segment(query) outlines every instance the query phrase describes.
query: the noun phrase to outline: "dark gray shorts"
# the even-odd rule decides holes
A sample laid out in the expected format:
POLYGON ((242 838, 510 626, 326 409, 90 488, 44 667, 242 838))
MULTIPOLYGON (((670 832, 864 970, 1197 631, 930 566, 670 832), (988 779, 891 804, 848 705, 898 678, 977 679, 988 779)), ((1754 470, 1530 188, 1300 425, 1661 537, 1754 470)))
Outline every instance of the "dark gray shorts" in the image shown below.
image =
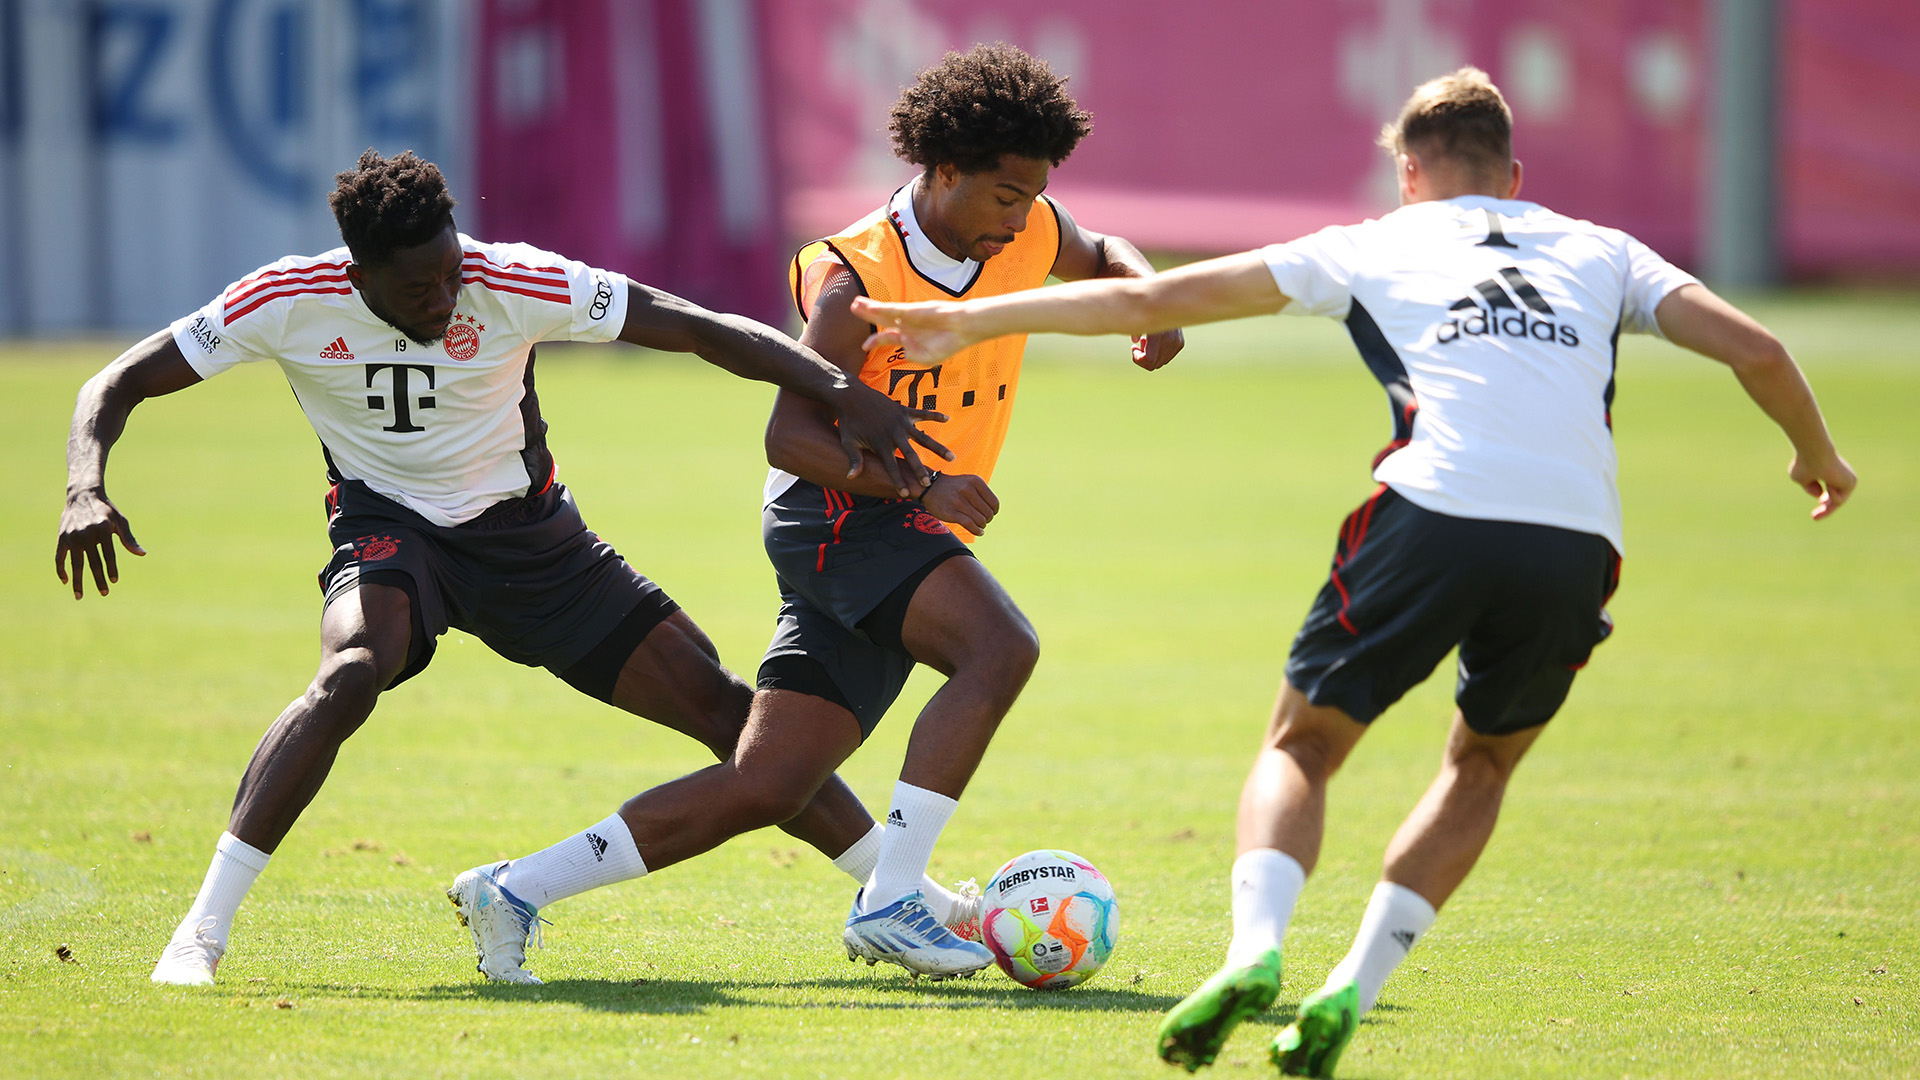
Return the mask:
POLYGON ((962 541, 914 500, 882 499, 835 491, 801 480, 773 501, 763 514, 763 541, 778 578, 782 601, 776 631, 759 671, 758 688, 791 690, 820 697, 852 711, 865 736, 871 733, 904 686, 914 664, 899 636, 909 601, 923 579, 948 558, 971 555, 962 541))
MULTIPOLYGON (((408 659, 394 686, 426 668, 439 638, 451 626, 473 634, 506 659, 530 666, 543 666, 603 700, 610 700, 613 685, 605 672, 580 670, 606 666, 585 661, 604 643, 617 637, 634 645, 678 607, 657 585, 632 569, 614 549, 587 528, 567 489, 556 483, 538 495, 500 503, 463 525, 443 528, 354 481, 344 481, 328 495, 328 535, 336 550, 318 578, 328 605, 364 583, 397 585, 409 593, 415 628, 408 659)), ((612 661, 616 674, 625 654, 612 661)))
POLYGON ((1343 523, 1331 571, 1292 647, 1285 675, 1315 705, 1335 707, 1367 724, 1427 676, 1451 648, 1460 647, 1456 700, 1470 729, 1485 735, 1509 734, 1547 722, 1564 702, 1577 672, 1612 628, 1604 606, 1618 585, 1620 559, 1601 536, 1542 525, 1461 518, 1424 510, 1384 485, 1343 523))

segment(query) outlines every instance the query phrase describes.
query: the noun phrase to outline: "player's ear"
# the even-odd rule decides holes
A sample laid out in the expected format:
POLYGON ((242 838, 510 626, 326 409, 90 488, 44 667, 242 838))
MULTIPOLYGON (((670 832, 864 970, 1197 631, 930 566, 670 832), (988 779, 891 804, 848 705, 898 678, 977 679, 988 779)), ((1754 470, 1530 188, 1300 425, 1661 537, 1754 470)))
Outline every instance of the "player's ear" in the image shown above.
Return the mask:
POLYGON ((1419 160, 1410 153, 1403 151, 1396 155, 1398 189, 1401 203, 1405 205, 1416 201, 1416 185, 1421 173, 1419 160))
POLYGON ((1514 199, 1518 197, 1523 183, 1523 172, 1521 162, 1515 158, 1511 164, 1511 186, 1505 198, 1514 199))

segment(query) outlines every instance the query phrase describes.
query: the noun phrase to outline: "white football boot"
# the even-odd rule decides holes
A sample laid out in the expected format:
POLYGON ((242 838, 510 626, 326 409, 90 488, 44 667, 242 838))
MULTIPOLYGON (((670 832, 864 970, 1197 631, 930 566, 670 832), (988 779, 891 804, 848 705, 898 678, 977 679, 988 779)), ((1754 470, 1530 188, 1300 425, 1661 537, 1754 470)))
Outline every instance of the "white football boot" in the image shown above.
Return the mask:
POLYGON ((918 891, 869 913, 861 914, 858 893, 842 937, 850 960, 866 959, 870 966, 882 960, 901 966, 917 977, 924 974, 935 979, 970 976, 993 962, 992 953, 982 944, 962 939, 937 920, 925 904, 923 895, 918 891))
POLYGON ((214 984, 216 969, 225 951, 225 944, 211 937, 209 933, 217 923, 217 919, 210 914, 198 922, 189 935, 183 936, 184 926, 177 930, 165 948, 150 977, 153 983, 164 985, 209 986, 214 984))
POLYGON ((508 864, 475 867, 459 875, 446 892, 461 924, 469 929, 477 951, 477 969, 488 981, 540 985, 542 981, 523 969, 527 943, 540 944, 540 920, 535 909, 518 898, 497 882, 495 875, 508 864))

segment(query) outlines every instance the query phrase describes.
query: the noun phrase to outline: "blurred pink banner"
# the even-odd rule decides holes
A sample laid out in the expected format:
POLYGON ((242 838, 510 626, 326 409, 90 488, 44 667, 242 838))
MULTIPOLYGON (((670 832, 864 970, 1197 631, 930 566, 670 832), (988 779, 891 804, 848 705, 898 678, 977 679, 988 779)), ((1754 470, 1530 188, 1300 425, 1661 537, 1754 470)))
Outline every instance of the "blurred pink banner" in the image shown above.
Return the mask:
MULTIPOLYGON (((946 51, 1003 39, 1049 59, 1094 118, 1094 132, 1054 175, 1052 190, 1082 223, 1153 249, 1202 253, 1241 249, 1385 212, 1395 201, 1391 163, 1372 141, 1418 82, 1468 62, 1488 69, 1513 105, 1526 199, 1630 231, 1681 264, 1694 265, 1701 230, 1712 63, 1703 0, 1600 0, 1548 5, 1519 0, 1338 0, 1286 3, 1234 0, 1178 6, 1143 0, 484 0, 476 54, 475 151, 480 227, 489 239, 526 239, 728 310, 785 319, 783 269, 795 241, 833 232, 870 210, 914 171, 891 154, 886 116, 901 87, 946 51)), ((1782 254, 1795 277, 1920 272, 1920 5, 1907 0, 1782 0, 1779 171, 1782 254)))
POLYGON ((1799 276, 1844 277, 1920 274, 1920 5, 1908 0, 1798 0, 1783 12, 1780 132, 1783 171, 1781 177, 1782 248, 1788 267, 1799 276))
POLYGON ((804 236, 829 232, 872 208, 913 170, 892 158, 885 134, 887 109, 916 71, 972 41, 1004 39, 1048 59, 1094 118, 1094 132, 1055 174, 1052 190, 1087 227, 1122 234, 1145 247, 1190 251, 1236 250, 1380 213, 1395 204, 1391 164, 1372 141, 1419 81, 1470 62, 1490 70, 1515 107, 1517 150, 1526 167, 1525 197, 1632 231, 1677 259, 1693 254, 1703 109, 1702 16, 1699 0, 1605 0, 1547 6, 1518 0, 1354 0, 1324 3, 1226 2, 1175 6, 1155 0, 767 0, 780 157, 792 182, 783 201, 789 222, 804 236))
POLYGON ((783 278, 789 243, 775 199, 780 172, 771 145, 761 14, 755 0, 486 0, 481 10, 475 126, 480 228, 489 241, 527 241, 631 276, 718 309, 782 321, 789 307, 783 278))

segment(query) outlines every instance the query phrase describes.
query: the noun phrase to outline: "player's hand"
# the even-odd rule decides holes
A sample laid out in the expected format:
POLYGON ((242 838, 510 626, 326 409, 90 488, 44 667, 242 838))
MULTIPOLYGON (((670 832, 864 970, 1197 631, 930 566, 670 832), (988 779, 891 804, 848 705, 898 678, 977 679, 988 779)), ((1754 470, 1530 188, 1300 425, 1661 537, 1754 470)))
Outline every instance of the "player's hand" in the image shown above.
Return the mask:
POLYGON ((960 525, 976 535, 983 533, 999 509, 999 500, 979 476, 967 474, 941 474, 919 496, 920 503, 936 517, 947 522, 960 525))
POLYGON ((864 468, 862 449, 870 451, 879 459, 901 498, 910 497, 914 489, 926 485, 930 475, 912 445, 918 443, 950 462, 954 454, 915 426, 916 421, 944 422, 948 417, 939 412, 908 408, 860 382, 851 380, 833 403, 842 447, 848 458, 848 479, 858 476, 864 468))
POLYGON ((916 362, 929 363, 942 360, 982 339, 968 331, 962 304, 940 301, 931 301, 908 304, 876 302, 866 297, 856 297, 851 304, 853 314, 873 324, 877 330, 863 342, 863 349, 870 351, 883 343, 903 349, 907 358, 916 362))
POLYGON ((1820 459, 1808 460, 1797 454, 1790 466, 1789 478, 1818 501, 1810 516, 1816 520, 1826 518, 1836 511, 1847 501, 1857 484, 1857 477, 1848 463, 1835 452, 1820 459))
POLYGON ((1135 364, 1144 370, 1153 371, 1162 367, 1172 360, 1184 347, 1184 335, 1182 330, 1175 329, 1133 339, 1132 357, 1135 364))
POLYGON ((128 521, 103 494, 89 491, 69 495, 61 520, 56 556, 56 571, 62 583, 70 583, 76 600, 82 599, 84 590, 82 559, 90 569, 99 595, 107 595, 109 582, 117 583, 118 576, 114 537, 118 536, 129 553, 138 556, 147 554, 132 535, 128 521))

